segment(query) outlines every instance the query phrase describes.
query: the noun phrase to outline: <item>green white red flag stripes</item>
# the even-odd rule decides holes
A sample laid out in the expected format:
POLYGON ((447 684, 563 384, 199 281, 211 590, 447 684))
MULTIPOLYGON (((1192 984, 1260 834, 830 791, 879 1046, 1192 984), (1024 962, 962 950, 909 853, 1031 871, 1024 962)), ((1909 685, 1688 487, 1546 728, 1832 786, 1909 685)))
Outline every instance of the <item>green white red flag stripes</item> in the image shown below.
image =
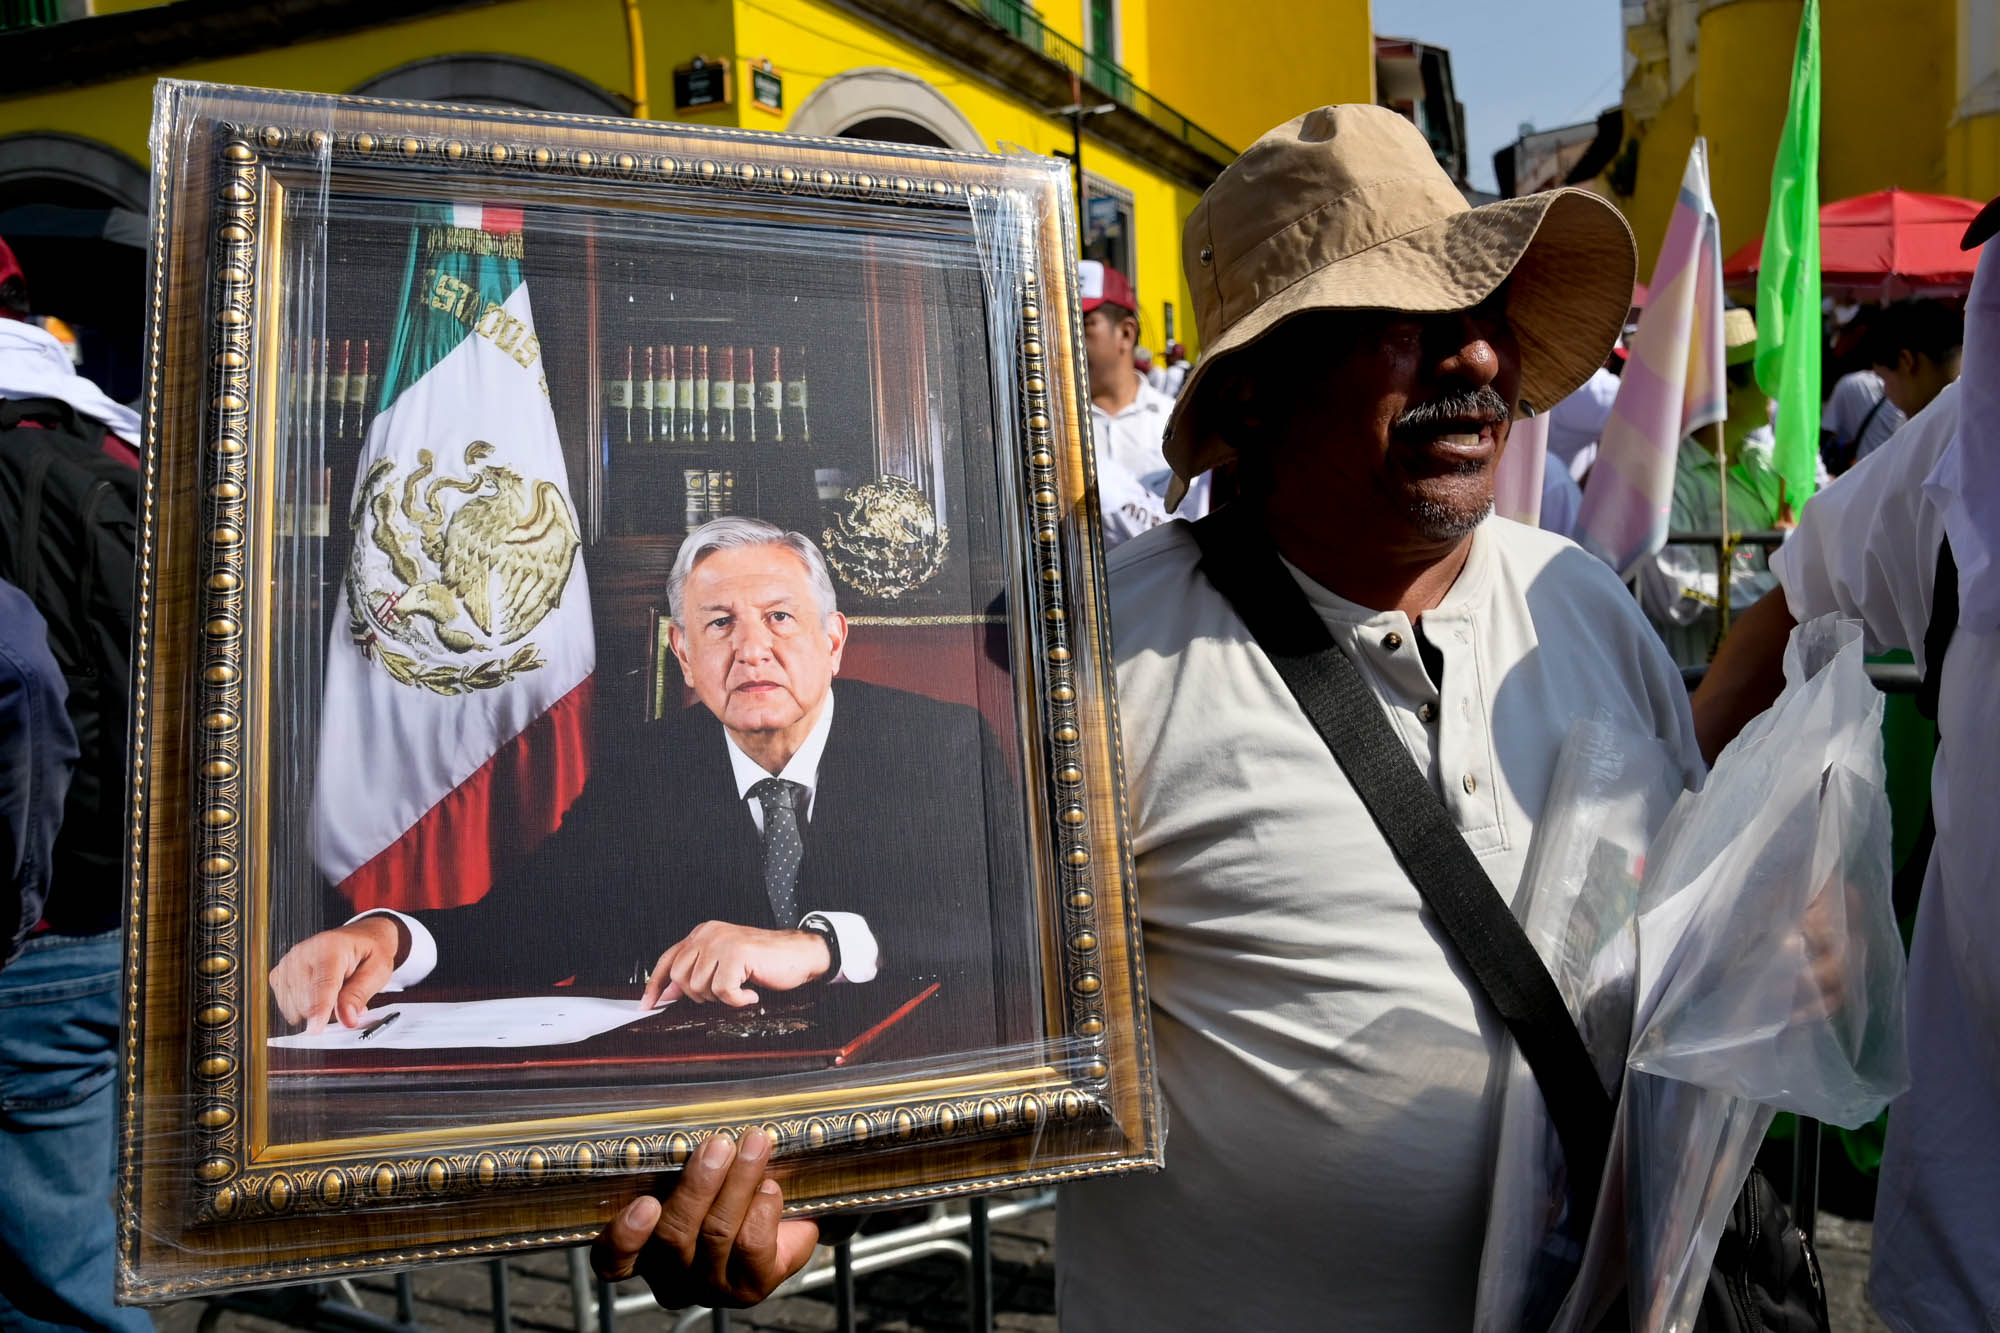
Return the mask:
POLYGON ((491 886, 496 860, 546 837, 581 790, 588 768, 588 709, 595 645, 578 528, 521 264, 523 234, 521 210, 487 205, 425 206, 412 229, 402 308, 348 511, 353 547, 342 581, 327 660, 312 820, 315 862, 357 907, 434 908, 474 901, 491 886))

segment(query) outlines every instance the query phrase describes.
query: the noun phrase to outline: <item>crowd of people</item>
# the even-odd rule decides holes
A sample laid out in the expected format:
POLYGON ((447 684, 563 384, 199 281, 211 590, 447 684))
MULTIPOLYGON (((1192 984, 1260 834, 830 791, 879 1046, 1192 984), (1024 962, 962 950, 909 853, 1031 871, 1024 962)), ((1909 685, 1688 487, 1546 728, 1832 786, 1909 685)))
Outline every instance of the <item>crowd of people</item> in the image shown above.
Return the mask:
MULTIPOLYGON (((2000 872, 1973 800, 2000 778, 1991 660, 2000 642, 2000 442, 1994 439, 2000 260, 1983 261, 1965 313, 1935 301, 1876 311, 1824 409, 1826 489, 1795 510, 1770 467, 1770 406, 1749 372, 1753 313, 1727 314, 1729 420, 1680 445, 1670 526, 1694 534, 1729 528, 1775 536, 1729 555, 1736 626, 1721 635, 1716 548, 1671 542, 1628 585, 1563 535, 1615 394, 1636 263, 1629 227, 1607 200, 1572 188, 1470 209, 1418 130, 1392 110, 1322 107, 1266 133, 1214 182, 1185 225, 1184 261, 1204 350, 1198 362, 1140 369, 1136 291, 1123 273, 1086 261, 1079 284, 1129 803, 1160 1082, 1171 1132, 1165 1172, 1063 1187, 1058 1230, 1060 1319, 1070 1331, 1213 1327, 1463 1330, 1472 1325, 1506 1030, 1429 908, 1364 784, 1327 742, 1260 625, 1284 625, 1314 651, 1337 650, 1378 705, 1400 756, 1503 901, 1520 881, 1571 721, 1595 712, 1665 745, 1688 785, 1777 693, 1790 627, 1835 610, 1864 623, 1871 648, 1910 650, 1934 690, 1943 740, 1934 785, 1936 835, 1910 959, 1912 1090, 1894 1105, 1877 1218, 1871 1296, 1898 1333, 1987 1327, 2000 1309, 2000 1084, 2000 872), (1542 530, 1493 516, 1494 474, 1521 402, 1552 404, 1542 530), (1691 700, 1679 667, 1714 664, 1691 700)), ((57 853, 65 777, 79 751, 43 612, 0 582, 0 837, 21 912, 1 977, 0 1328, 140 1328, 144 1315, 111 1306, 110 1069, 115 1039, 116 933, 60 910, 87 895, 57 853)), ((663 1197, 640 1197, 609 1223, 593 1250, 601 1277, 644 1277, 665 1304, 749 1305, 803 1264, 822 1233, 810 1219, 785 1220, 763 1133, 714 1137, 663 1197)), ((137 424, 56 364, 16 311, 0 324, 0 397, 66 403, 5 437, 84 423, 106 457, 137 424)), ((1994 230, 1990 207, 1967 243, 1994 230)))

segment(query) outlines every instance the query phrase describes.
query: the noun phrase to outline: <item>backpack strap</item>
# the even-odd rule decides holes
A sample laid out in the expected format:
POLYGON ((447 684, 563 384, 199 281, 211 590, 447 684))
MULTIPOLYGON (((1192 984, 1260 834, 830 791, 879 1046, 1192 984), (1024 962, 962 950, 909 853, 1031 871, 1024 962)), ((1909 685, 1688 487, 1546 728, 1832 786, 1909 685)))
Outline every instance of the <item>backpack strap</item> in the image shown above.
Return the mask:
POLYGON ((1443 803, 1385 717, 1379 698, 1336 643, 1265 535, 1232 504, 1193 524, 1204 573, 1234 608, 1334 757, 1486 998, 1507 1027, 1534 1075, 1564 1149, 1573 1206, 1589 1217, 1603 1172, 1613 1120, 1613 1106, 1562 996, 1536 950, 1478 861, 1443 803))
POLYGON ((1889 401, 1885 393, 1876 400, 1862 420, 1851 441, 1846 442, 1846 446, 1851 450, 1857 461, 1859 456, 1859 447, 1866 435, 1868 429, 1889 401))

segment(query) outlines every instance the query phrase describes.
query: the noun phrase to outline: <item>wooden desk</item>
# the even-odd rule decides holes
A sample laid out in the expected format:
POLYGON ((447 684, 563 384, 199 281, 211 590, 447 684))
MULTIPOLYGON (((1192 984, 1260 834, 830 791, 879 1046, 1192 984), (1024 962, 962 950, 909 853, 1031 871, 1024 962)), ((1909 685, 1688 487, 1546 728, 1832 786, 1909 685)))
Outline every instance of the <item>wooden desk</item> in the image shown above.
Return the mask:
MULTIPOLYGON (((824 1083, 832 1071, 943 1054, 952 1048, 938 981, 920 980, 793 991, 744 1010, 683 1002, 665 1007, 642 1021, 573 1043, 501 1052, 489 1048, 449 1049, 324 1050, 273 1047, 267 1051, 270 1141, 280 1143, 468 1125, 742 1095, 824 1083)), ((410 997, 430 1001, 500 998, 492 993, 428 991, 410 997)), ((984 1044, 961 1041, 958 1048, 974 1054, 984 1044)))

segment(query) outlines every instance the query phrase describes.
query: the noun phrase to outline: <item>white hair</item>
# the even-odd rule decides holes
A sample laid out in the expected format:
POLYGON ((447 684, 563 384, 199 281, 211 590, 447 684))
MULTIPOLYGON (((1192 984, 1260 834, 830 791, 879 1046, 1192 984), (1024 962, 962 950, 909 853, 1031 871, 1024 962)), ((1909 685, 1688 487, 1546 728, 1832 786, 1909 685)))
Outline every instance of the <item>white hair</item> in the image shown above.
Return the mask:
POLYGON ((686 583, 696 564, 719 550, 766 545, 781 547, 802 561, 824 618, 837 614, 836 592, 824 560, 811 538, 754 517, 736 515, 717 518, 690 531, 677 554, 669 576, 667 588, 671 620, 685 630, 683 615, 686 583))

